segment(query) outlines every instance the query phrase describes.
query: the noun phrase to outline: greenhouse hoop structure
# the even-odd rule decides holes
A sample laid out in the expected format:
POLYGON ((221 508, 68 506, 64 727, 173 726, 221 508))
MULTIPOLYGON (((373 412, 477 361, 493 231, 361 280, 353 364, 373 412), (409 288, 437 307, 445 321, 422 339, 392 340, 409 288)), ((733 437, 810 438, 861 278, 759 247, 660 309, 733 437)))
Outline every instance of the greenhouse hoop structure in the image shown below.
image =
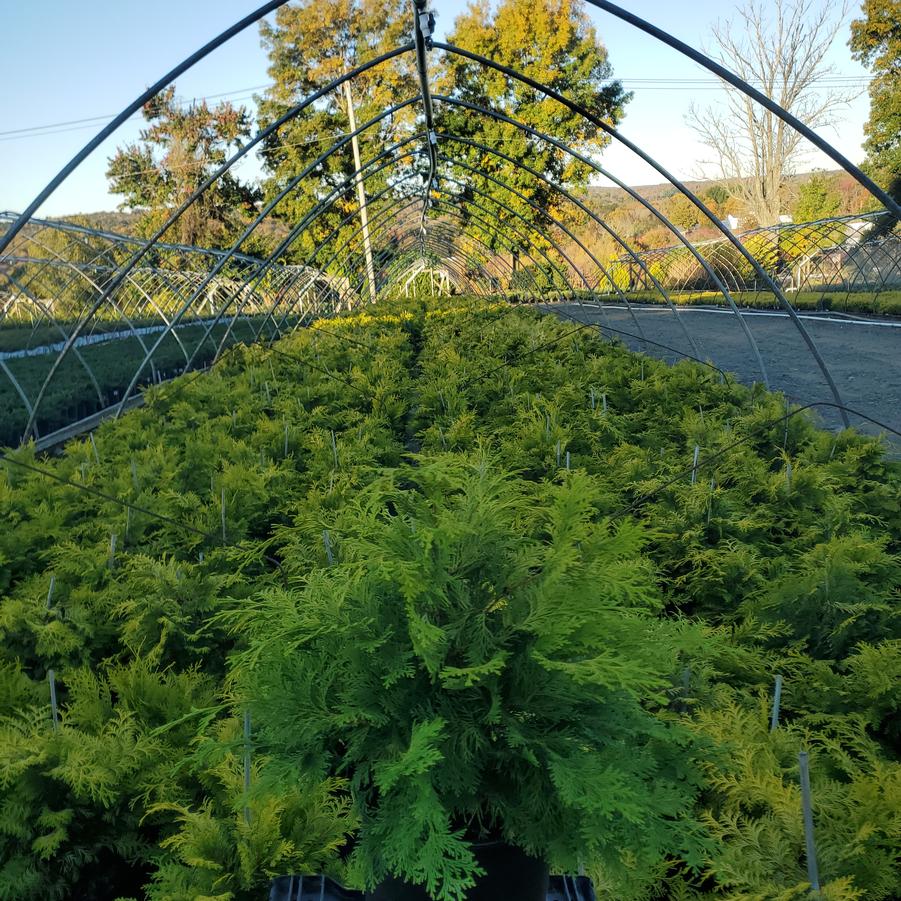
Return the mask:
POLYGON ((180 205, 150 237, 142 240, 36 217, 42 205, 79 166, 131 116, 207 55, 284 4, 270 1, 206 44, 143 92, 91 140, 48 184, 23 213, 0 215, 0 408, 5 412, 2 442, 13 445, 32 439, 48 444, 136 402, 142 387, 212 363, 234 342, 271 341, 315 318, 351 309, 397 290, 408 293, 421 272, 446 291, 598 307, 600 330, 611 305, 626 316, 608 335, 628 336, 650 349, 645 304, 656 304, 674 319, 677 337, 665 345, 674 353, 703 361, 711 356, 683 308, 686 303, 715 304, 731 312, 733 327, 753 362, 753 378, 778 389, 767 342, 741 308, 757 306, 781 311, 813 385, 807 397, 832 405, 845 425, 852 423, 843 391, 799 310, 816 293, 816 310, 846 312, 852 295, 855 311, 882 312, 881 298, 901 283, 901 243, 898 204, 823 138, 719 63, 628 11, 604 0, 589 0, 591 5, 679 52, 782 121, 861 184, 884 209, 858 216, 733 233, 687 185, 624 133, 545 84, 480 54, 436 40, 425 0, 411 4, 411 40, 364 62, 298 101, 236 151, 180 205), (289 123, 369 71, 397 64, 413 66, 420 90, 335 139, 260 209, 230 249, 218 251, 166 242, 169 231, 227 172, 289 123), (655 205, 598 161, 506 113, 432 90, 429 60, 435 53, 482 67, 585 120, 641 160, 696 208, 701 220, 720 235, 715 239, 694 243, 655 205), (644 207, 672 237, 672 246, 650 251, 638 248, 563 186, 504 150, 448 131, 443 110, 492 120, 611 181, 644 207), (259 259, 243 250, 254 234, 304 182, 355 142, 397 115, 413 116, 408 134, 365 161, 293 224, 272 254, 259 259), (622 250, 607 264, 557 214, 527 198, 513 183, 524 176, 535 180, 560 204, 585 217, 622 250), (356 228, 356 209, 318 240, 299 266, 294 259, 299 242, 316 233, 337 203, 378 176, 388 184, 365 200, 369 221, 356 228), (476 151, 493 160, 495 175, 468 165, 464 151, 476 151))
MULTIPOLYGON (((446 33, 434 0, 270 0, 210 40, 140 93, 90 139, 22 211, 0 216, 0 898, 268 901, 635 901, 757 898, 890 901, 901 894, 901 212, 896 185, 870 157, 859 167, 797 116, 706 53, 608 0, 504 0, 472 4, 446 33), (632 127, 624 84, 658 80, 615 78, 595 18, 682 62, 838 173, 792 174, 793 156, 774 195, 751 203, 739 178, 687 182, 675 143, 632 127), (183 104, 174 89, 258 30, 272 66, 254 117, 230 102, 183 104), (112 192, 128 198, 118 214, 51 215, 106 157, 112 192), (144 114, 138 143, 126 125, 144 114)), ((808 0, 773 4, 809 16, 808 0)))

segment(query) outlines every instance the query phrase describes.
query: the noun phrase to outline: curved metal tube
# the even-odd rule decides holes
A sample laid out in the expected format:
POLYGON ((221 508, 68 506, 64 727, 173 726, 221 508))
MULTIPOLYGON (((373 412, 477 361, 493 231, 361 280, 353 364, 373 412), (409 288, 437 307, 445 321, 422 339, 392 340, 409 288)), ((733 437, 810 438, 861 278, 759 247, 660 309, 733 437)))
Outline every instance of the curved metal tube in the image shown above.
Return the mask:
MULTIPOLYGON (((549 265, 554 269, 561 278, 564 284, 568 284, 564 273, 560 269, 534 241, 527 239, 525 243, 526 243, 533 247, 547 260, 549 265)), ((487 220, 477 217, 472 218, 478 218, 480 222, 484 224, 486 228, 498 230, 496 226, 494 226, 487 220)), ((440 187, 436 186, 432 189, 451 197, 465 199, 460 197, 460 195, 454 195, 444 191, 440 187)), ((494 215, 489 210, 485 210, 485 208, 471 201, 467 201, 477 208, 487 213, 488 216, 494 215)), ((515 229, 515 233, 520 237, 524 237, 518 229, 515 229)), ((533 263, 535 262, 534 258, 529 253, 529 257, 533 263)), ((324 265, 326 269, 331 262, 331 259, 329 262, 324 265)), ((417 196, 416 201, 422 201, 417 196)), ((540 234, 539 230, 535 229, 536 233, 540 234)), ((355 238, 359 231, 354 234, 355 238)), ((504 205, 498 203, 499 207, 504 205)), ((524 219, 520 215, 519 219, 524 219)), ((553 281, 551 281, 551 285, 553 286, 553 281)), ((459 181, 455 183, 461 184, 459 181)))
POLYGON ((560 141, 509 116, 471 103, 442 95, 435 95, 435 99, 475 111, 511 125, 560 149, 612 181, 640 203, 671 231, 698 261, 721 291, 743 331, 757 362, 765 387, 769 385, 767 371, 755 339, 739 311, 727 288, 708 262, 695 248, 683 233, 658 209, 629 186, 597 163, 560 141))
MULTIPOLYGON (((701 211, 704 215, 751 264, 786 309, 823 374, 837 404, 844 406, 841 396, 830 372, 812 338, 784 294, 759 263, 696 195, 652 157, 597 116, 554 90, 510 68, 488 59, 453 46, 436 42, 435 46, 468 58, 501 72, 545 94, 583 117, 628 148, 651 166, 701 211)), ((851 427, 846 413, 842 413, 845 427, 851 427)), ((743 318, 739 317, 746 328, 743 318)))
POLYGON ((130 117, 184 72, 231 38, 289 1, 287 0, 271 0, 238 22, 196 51, 164 75, 127 106, 65 165, 23 212, 0 240, 0 254, 40 207, 55 191, 58 186, 98 147, 130 117))
MULTIPOLYGON (((489 228, 494 228, 497 233, 499 238, 506 246, 510 247, 514 246, 509 242, 509 240, 506 235, 501 232, 497 227, 490 223, 488 223, 489 228)), ((465 219, 462 214, 455 207, 447 210, 446 214, 458 219, 465 225, 466 224, 465 219)), ((402 209, 397 211, 389 222, 386 227, 392 227, 391 224, 395 218, 407 208, 412 205, 416 203, 421 202, 421 198, 415 198, 402 209)), ((526 253, 529 258, 535 265, 537 270, 544 272, 543 267, 536 261, 530 255, 527 250, 526 253)), ((530 273, 530 276, 537 291, 538 289, 537 281, 534 278, 530 273)), ((407 198, 401 198, 395 202, 394 206, 406 199, 407 198)), ((345 241, 345 247, 353 238, 357 235, 353 235, 346 243, 345 241)), ((527 240, 526 245, 528 246, 529 242, 527 240)), ((468 237, 473 238, 473 235, 468 237)), ((480 245, 483 242, 479 241, 480 245)), ((382 213, 379 214, 381 217, 382 213)), ((359 231, 356 233, 359 234, 359 231)), ((511 269, 512 272, 512 266, 511 269)))
MULTIPOLYGON (((456 238, 464 237, 466 233, 450 229, 449 224, 436 223, 426 236, 426 249, 429 253, 429 258, 442 265, 453 260, 458 278, 467 284, 470 289, 475 290, 475 277, 490 284, 497 281, 497 277, 490 274, 481 260, 455 243, 456 238), (476 276, 467 275, 465 266, 471 266, 476 276), (448 247, 454 251, 449 257, 445 255, 448 247), (447 247, 437 243, 435 239, 443 240, 447 247)), ((410 247, 403 247, 404 243, 412 233, 412 227, 401 232, 395 243, 378 252, 381 279, 389 285, 394 272, 399 267, 414 259, 426 260, 421 251, 417 253, 410 247)), ((356 278, 359 274, 358 270, 353 273, 356 278)), ((385 230, 394 226, 389 223, 385 230)))
MULTIPOLYGON (((471 103, 442 95, 435 95, 436 99, 472 110, 504 122, 549 143, 608 178, 628 193, 646 208, 684 244, 698 261, 721 291, 738 322, 755 357, 764 385, 769 386, 767 370, 754 337, 725 285, 707 261, 693 246, 684 234, 655 206, 603 167, 573 149, 563 142, 503 114, 471 103)), ((683 321, 682 328, 691 345, 697 350, 683 321)))
MULTIPOLYGON (((423 202, 418 196, 408 201, 400 210, 394 211, 393 207, 399 203, 403 203, 408 198, 399 198, 395 203, 379 213, 376 218, 381 218, 387 211, 393 211, 391 218, 396 218, 399 214, 415 204, 423 202)), ((332 256, 323 268, 327 268, 342 250, 346 247, 362 232, 359 228, 332 256)), ((480 220, 490 229, 494 229, 499 232, 499 228, 491 223, 480 220)), ((540 271, 542 268, 527 251, 527 255, 540 271)), ((454 208, 454 214, 459 218, 464 221, 464 217, 454 208)), ((531 241, 526 239, 524 243, 528 246, 537 246, 531 241)), ((517 230, 518 237, 524 237, 517 230)))
POLYGON ((424 230, 431 188, 437 175, 437 157, 434 136, 433 108, 428 73, 426 51, 432 48, 431 26, 432 22, 431 14, 426 11, 427 0, 414 0, 414 37, 417 73, 419 80, 421 97, 423 104, 427 135, 426 142, 429 165, 428 182, 424 193, 426 200, 422 210, 421 227, 424 230), (423 29, 424 24, 428 29, 427 34, 423 29))
MULTIPOLYGON (((480 150, 497 156, 525 171, 546 184, 575 205, 602 229, 625 250, 653 283, 679 322, 689 344, 693 345, 693 337, 689 332, 669 294, 629 243, 624 240, 616 231, 569 191, 521 161, 517 161, 503 152, 475 140, 446 132, 439 132, 438 137, 444 139, 466 144, 480 150)), ((632 305, 623 293, 623 299, 628 307, 632 305)), ((613 283, 613 279, 608 275, 608 279, 613 283)))
MULTIPOLYGON (((471 254, 454 245, 455 254, 450 258, 440 255, 443 248, 439 245, 432 247, 434 235, 452 243, 452 236, 468 235, 466 232, 444 232, 437 227, 430 228, 424 237, 411 226, 403 232, 397 240, 397 245, 385 251, 385 265, 380 270, 380 277, 385 283, 386 287, 391 284, 394 272, 406 265, 408 260, 413 256, 423 259, 421 243, 425 241, 425 246, 442 266, 448 265, 448 259, 454 260, 458 255, 462 257, 461 263, 471 266, 484 274, 484 279, 490 285, 497 281, 497 277, 489 274, 480 261, 471 254), (420 246, 419 251, 414 251, 412 247, 404 247, 405 242, 412 239, 420 246)), ((465 272, 457 269, 458 277, 467 282, 473 281, 465 272)), ((359 272, 355 275, 359 279, 359 272)))
MULTIPOLYGON (((411 98, 388 108, 337 141, 326 151, 304 168, 298 175, 291 179, 279 193, 263 207, 256 217, 245 229, 233 245, 232 250, 236 251, 277 205, 297 187, 304 178, 331 156, 352 141, 353 138, 389 116, 415 102, 415 98, 411 98)), ((172 327, 178 322, 200 295, 213 278, 224 268, 234 254, 227 252, 215 265, 173 318, 172 327)), ((161 333, 150 353, 136 371, 119 406, 119 416, 149 359, 168 334, 168 330, 161 333)), ((196 349, 188 365, 189 368, 197 352, 196 349)))
MULTIPOLYGON (((331 207, 334 201, 340 196, 361 177, 362 181, 382 171, 393 163, 414 155, 410 153, 395 158, 394 153, 400 148, 422 136, 423 132, 402 140, 387 148, 357 169, 340 185, 331 191, 325 198, 321 199, 287 235, 266 259, 254 277, 256 285, 292 244, 320 214, 331 207), (388 161, 362 178, 362 173, 371 166, 385 157, 389 157, 388 161)), ((241 287, 247 286, 252 279, 248 278, 241 287)), ((201 344, 205 343, 207 336, 206 334, 201 344)))
MULTIPOLYGON (((511 193, 540 213, 544 215, 581 248, 604 276, 624 302, 629 313, 639 333, 643 337, 643 330, 627 298, 620 288, 615 284, 604 266, 587 246, 565 225, 548 212, 543 210, 532 200, 502 180, 485 172, 481 172, 468 164, 440 154, 438 158, 489 180, 511 193)), ((701 353, 689 336, 690 345, 697 355, 701 353)), ((593 290, 589 289, 593 295, 593 290)))
MULTIPOLYGON (((413 49, 412 42, 385 53, 345 73, 311 94, 261 131, 227 160, 213 173, 176 209, 146 243, 139 248, 123 266, 120 271, 93 306, 87 318, 93 315, 107 297, 124 279, 127 274, 156 244, 173 223, 219 178, 263 140, 320 98, 351 78, 413 49)), ((245 232, 237 246, 233 247, 217 264, 217 273, 231 259, 249 232, 245 232)), ((41 396, 55 371, 53 367, 41 390, 41 396)), ((68 343, 57 359, 57 363, 64 357, 70 347, 68 343)), ((80 332, 77 327, 70 337, 70 342, 74 342, 80 332)), ((139 376, 138 371, 126 396, 131 393, 139 376)), ((124 407, 124 400, 120 410, 124 407)))
POLYGON ((780 118, 837 163, 901 220, 901 206, 841 153, 801 121, 764 94, 750 85, 734 73, 704 54, 661 29, 606 0, 586 0, 592 5, 617 17, 672 47, 682 54, 715 74, 780 118))

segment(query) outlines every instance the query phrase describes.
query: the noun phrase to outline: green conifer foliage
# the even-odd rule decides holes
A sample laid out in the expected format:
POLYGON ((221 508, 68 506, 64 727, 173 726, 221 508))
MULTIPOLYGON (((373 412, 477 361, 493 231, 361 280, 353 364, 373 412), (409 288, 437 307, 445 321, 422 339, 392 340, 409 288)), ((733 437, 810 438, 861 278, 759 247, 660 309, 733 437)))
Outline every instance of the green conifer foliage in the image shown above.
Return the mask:
POLYGON ((250 641, 236 672, 246 680, 269 753, 302 769, 347 776, 363 823, 357 861, 370 885, 390 872, 425 885, 437 899, 461 899, 474 870, 463 832, 495 829, 506 838, 564 868, 603 863, 611 871, 655 867, 669 854, 699 853, 689 810, 698 783, 689 733, 651 713, 662 705, 680 654, 692 641, 691 631, 656 618, 661 605, 649 562, 640 553, 647 536, 628 521, 613 529, 598 521, 598 484, 583 473, 554 484, 532 485, 513 478, 497 460, 483 454, 471 459, 437 456, 376 481, 329 526, 340 557, 333 566, 313 571, 294 590, 272 589, 233 613, 235 629, 250 641))
POLYGON ((495 829, 568 871, 583 863, 603 898, 760 901, 808 899, 798 781, 798 750, 808 750, 823 900, 888 901, 901 896, 899 829, 901 470, 878 439, 822 430, 808 413, 785 420, 786 399, 690 362, 669 366, 598 339, 593 330, 506 304, 456 298, 401 303, 321 322, 272 348, 234 348, 208 373, 148 390, 145 405, 49 460, 24 447, 0 464, 0 901, 82 897, 258 899, 275 872, 324 872, 355 886, 393 869, 453 897, 473 873, 468 840, 495 829), (774 676, 783 676, 780 713, 770 732, 774 676), (248 740, 242 731, 245 698, 255 699, 248 740), (58 729, 51 711, 49 670, 54 670, 58 729), (79 485, 136 505, 129 510, 79 485), (67 485, 14 464, 44 468, 67 485))

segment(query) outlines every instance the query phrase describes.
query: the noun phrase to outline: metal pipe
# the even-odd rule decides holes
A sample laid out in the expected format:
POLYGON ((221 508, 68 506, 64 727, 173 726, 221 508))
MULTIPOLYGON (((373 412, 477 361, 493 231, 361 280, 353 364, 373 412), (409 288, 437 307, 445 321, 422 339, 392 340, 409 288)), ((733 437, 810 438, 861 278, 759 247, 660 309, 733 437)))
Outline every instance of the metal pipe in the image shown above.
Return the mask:
MULTIPOLYGON (((465 226, 466 222, 462 214, 455 208, 450 208, 446 210, 445 214, 459 219, 465 226)), ((509 243, 509 239, 498 229, 490 223, 487 224, 489 228, 495 228, 499 238, 506 246, 513 246, 509 243)), ((527 253, 532 261, 536 266, 538 270, 543 272, 543 267, 536 261, 527 253)), ((538 285, 534 278, 530 272, 530 278, 532 278, 533 283, 538 291, 538 285)), ((405 209, 411 205, 419 200, 419 198, 416 198, 403 209, 405 209)), ((397 203, 401 202, 406 198, 401 198, 400 200, 396 201, 394 205, 396 206, 397 203)), ((401 209, 398 213, 403 212, 401 209)), ((479 243, 483 243, 480 240, 479 243)))
POLYGON ((426 51, 432 49, 432 34, 434 26, 434 17, 426 10, 427 0, 414 0, 414 38, 417 74, 419 80, 421 97, 423 104, 427 136, 426 142, 429 164, 428 182, 424 192, 426 200, 422 210, 421 228, 424 232, 431 189, 437 174, 437 157, 432 100, 428 74, 426 51))
POLYGON ((587 0, 590 4, 615 16, 668 45, 710 71, 779 117, 837 163, 891 211, 897 219, 901 220, 901 206, 841 153, 801 121, 774 101, 729 70, 706 55, 659 28, 607 0, 587 0))
MULTIPOLYGON (((550 259, 539 246, 529 239, 526 239, 526 243, 532 246, 547 259, 551 267, 556 269, 563 279, 564 283, 566 283, 566 278, 555 264, 550 259)), ((494 229, 497 230, 491 223, 480 217, 472 217, 476 218, 490 230, 494 229)), ((459 198, 459 195, 454 195, 450 194, 437 187, 434 189, 448 196, 452 197, 459 198)), ((473 203, 473 205, 485 212, 490 216, 492 215, 491 211, 486 210, 478 204, 473 203)), ((515 233, 520 237, 524 237, 518 229, 514 229, 515 233)), ((528 254, 530 259, 534 263, 536 262, 530 253, 528 254)), ((553 281, 551 278, 550 283, 553 290, 553 281)), ((327 268, 331 261, 325 264, 325 268, 327 268)), ((542 268, 538 265, 539 270, 542 268)))
MULTIPOLYGON (((353 134, 358 134, 397 111, 411 104, 414 100, 407 100, 385 110, 360 127, 354 132, 341 138, 302 171, 299 175, 294 177, 283 190, 264 206, 260 212, 239 237, 229 252, 217 262, 202 284, 192 295, 174 318, 173 324, 177 324, 189 307, 215 275, 222 270, 233 254, 282 199, 295 188, 306 175, 349 142, 353 134)), ((127 399, 133 390, 147 362, 146 357, 133 377, 119 406, 119 413, 123 410, 127 399)), ((163 332, 153 349, 154 352, 165 336, 163 332)), ((339 83, 348 77, 343 75, 339 83)), ((365 67, 358 67, 357 72, 365 67)), ((371 64, 366 65, 371 68, 371 64)))
MULTIPOLYGON (((720 290, 737 320, 753 352, 765 387, 769 386, 767 370, 754 337, 725 285, 707 261, 694 247, 681 231, 655 206, 633 189, 597 163, 570 147, 565 143, 506 115, 469 102, 442 95, 435 95, 435 99, 477 112, 508 124, 549 143, 608 178, 624 190, 647 209, 662 223, 671 230, 678 240, 683 243, 702 266, 720 290)), ((691 344, 693 340, 682 322, 683 331, 691 344)))
MULTIPOLYGON (((545 94, 583 117, 628 148, 650 165, 682 194, 691 201, 748 261, 786 309, 825 378, 837 405, 844 406, 836 384, 812 338, 782 291, 758 262, 700 199, 685 185, 648 154, 601 119, 585 108, 563 96, 553 89, 510 68, 481 56, 451 45, 436 42, 435 46, 481 63, 545 94)), ((846 412, 841 413, 846 428, 851 426, 846 412)), ((750 330, 739 315, 739 319, 749 336, 750 330)))
POLYGON ((158 80, 127 106, 74 156, 57 174, 20 215, 0 240, 1 254, 15 236, 59 186, 83 161, 127 120, 175 79, 229 39, 285 4, 289 0, 271 0, 243 18, 181 62, 158 80))
MULTIPOLYGON (((240 148, 200 185, 167 219, 165 223, 130 258, 93 306, 88 316, 92 316, 106 298, 124 279, 127 274, 155 245, 172 224, 219 178, 263 140, 320 98, 341 85, 344 81, 412 50, 413 44, 409 43, 378 56, 340 76, 308 96, 260 132, 245 145, 240 148)), ((76 328, 41 388, 36 407, 61 361, 80 332, 76 328)), ((243 235, 238 245, 233 247, 220 262, 218 271, 232 258, 243 240, 243 235)), ((140 371, 132 381, 131 391, 140 371)), ((259 216, 255 222, 262 221, 259 216)), ((120 411, 124 406, 124 402, 120 406, 120 411)))
MULTIPOLYGON (((325 265, 326 269, 330 265, 340 251, 352 241, 356 236, 357 232, 349 238, 341 248, 333 254, 330 260, 325 265)), ((394 217, 416 203, 421 203, 421 198, 417 197, 409 200, 403 208, 395 213, 394 217)), ((535 264, 540 271, 542 268, 529 253, 528 255, 530 260, 535 264)), ((454 208, 453 213, 462 220, 465 221, 461 213, 454 208)), ((398 203, 401 203, 408 198, 399 198, 393 205, 388 208, 389 210, 398 203)), ((489 223, 485 223, 489 229, 496 228, 489 223)), ((379 215, 384 215, 385 211, 382 211, 379 215)), ((486 220, 480 220, 483 222, 486 220)))

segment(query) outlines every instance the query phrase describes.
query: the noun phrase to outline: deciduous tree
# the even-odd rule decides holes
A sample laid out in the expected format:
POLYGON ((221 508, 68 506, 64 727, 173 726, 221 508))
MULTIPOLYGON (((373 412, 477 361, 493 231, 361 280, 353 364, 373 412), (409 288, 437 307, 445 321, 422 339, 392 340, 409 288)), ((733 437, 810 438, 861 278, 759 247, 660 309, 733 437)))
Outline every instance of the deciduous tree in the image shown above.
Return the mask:
MULTIPOLYGON (((621 119, 628 96, 619 81, 614 81, 606 50, 579 0, 502 0, 494 9, 485 4, 473 4, 457 20, 447 42, 507 65, 567 96, 614 126, 621 119)), ((610 140, 587 120, 532 88, 461 56, 448 56, 440 82, 443 93, 505 114, 590 154, 599 152, 610 140)), ((462 108, 438 104, 440 131, 477 141, 499 150, 571 190, 585 187, 592 170, 551 145, 530 136, 515 127, 462 108)), ((525 201, 491 181, 488 175, 505 181, 536 205, 554 212, 566 208, 558 193, 529 173, 490 153, 442 138, 438 147, 484 174, 480 175, 448 165, 446 173, 505 203, 531 223, 541 223, 542 217, 525 201)), ((502 213, 500 219, 519 229, 529 230, 521 221, 502 213)), ((474 201, 491 208, 493 203, 469 192, 474 201)), ((497 234, 483 232, 485 242, 497 244, 497 234)), ((450 182, 447 190, 461 190, 450 182)))
POLYGON ((864 18, 853 21, 850 47, 855 58, 872 69, 874 74, 869 90, 871 104, 870 117, 865 129, 867 137, 865 143, 869 166, 875 177, 897 198, 901 198, 901 11, 896 0, 864 0, 862 10, 864 18))
MULTIPOLYGON (((823 60, 845 18, 846 6, 837 7, 833 0, 748 0, 738 8, 735 19, 717 23, 713 28, 712 56, 812 128, 822 128, 833 123, 835 112, 854 95, 823 87, 822 80, 836 70, 823 60)), ((790 194, 789 179, 807 148, 801 135, 743 93, 725 84, 726 96, 723 104, 703 109, 693 104, 687 118, 702 142, 716 154, 712 163, 718 176, 730 180, 743 203, 744 214, 761 225, 776 224, 787 208, 790 194)))
MULTIPOLYGON (((347 71, 409 40, 413 14, 407 0, 305 0, 279 8, 273 24, 265 23, 261 26, 262 42, 269 55, 272 85, 259 100, 260 125, 268 126, 306 98, 347 71)), ((272 199, 334 142, 350 131, 346 95, 342 88, 329 93, 282 126, 265 141, 262 158, 269 175, 264 184, 266 199, 272 199)), ((417 86, 412 68, 411 54, 380 65, 351 79, 351 89, 357 127, 396 103, 416 96, 417 86)), ((352 148, 348 143, 307 176, 277 206, 274 214, 293 224, 303 219, 317 203, 349 179, 354 171, 352 148)), ((290 256, 301 261, 359 204, 351 182, 328 211, 318 217, 290 249, 290 256)), ((364 164, 405 134, 409 134, 414 112, 410 107, 365 131, 360 137, 362 160, 364 164)), ((390 169, 364 182, 370 196, 385 187, 390 169)), ((360 224, 354 217, 334 240, 335 250, 358 229, 360 224)), ((332 252, 323 250, 315 263, 326 264, 332 252)))
POLYGON ((799 187, 798 199, 793 216, 795 222, 809 222, 838 215, 842 212, 842 197, 836 188, 836 179, 821 173, 815 173, 799 187))

